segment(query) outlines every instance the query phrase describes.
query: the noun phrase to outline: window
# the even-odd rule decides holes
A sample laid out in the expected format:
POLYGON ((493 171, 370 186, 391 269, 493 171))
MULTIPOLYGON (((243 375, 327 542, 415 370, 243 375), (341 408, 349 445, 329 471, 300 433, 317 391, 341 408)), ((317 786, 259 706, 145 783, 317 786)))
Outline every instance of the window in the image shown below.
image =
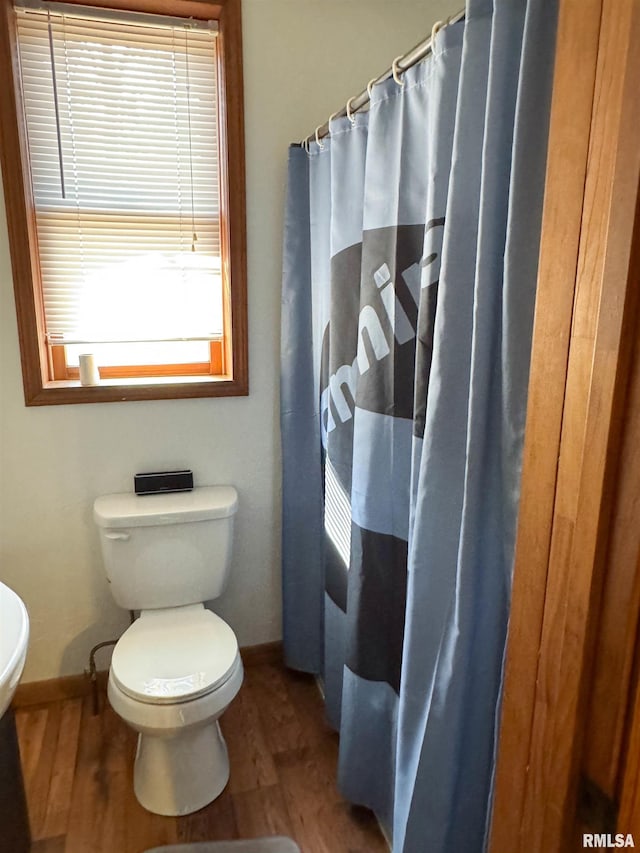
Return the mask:
POLYGON ((1 96, 2 158, 27 404, 247 394, 244 196, 239 0, 214 5, 186 0, 179 4, 181 19, 157 13, 153 0, 133 0, 126 12, 93 6, 18 0, 15 8, 6 5, 2 36, 11 50, 0 49, 2 56, 12 56, 21 76, 1 96), (78 358, 89 351, 100 366, 100 384, 92 387, 80 386, 78 358))

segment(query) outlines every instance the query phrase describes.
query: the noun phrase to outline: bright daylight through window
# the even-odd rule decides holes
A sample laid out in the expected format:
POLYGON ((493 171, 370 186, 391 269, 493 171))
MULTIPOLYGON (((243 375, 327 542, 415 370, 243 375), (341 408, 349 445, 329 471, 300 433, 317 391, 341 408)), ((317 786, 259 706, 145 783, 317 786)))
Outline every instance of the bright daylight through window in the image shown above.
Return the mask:
MULTIPOLYGON (((35 402, 73 402, 72 392, 79 390, 79 355, 90 352, 100 368, 100 388, 82 401, 246 393, 246 363, 244 275, 244 221, 230 209, 244 191, 243 163, 230 164, 231 136, 242 134, 239 93, 224 91, 238 51, 218 19, 182 19, 153 14, 26 0, 14 11, 16 52, 21 79, 15 83, 24 115, 22 164, 31 216, 30 253, 38 259, 32 271, 43 391, 66 389, 62 399, 35 402), (236 260, 231 277, 233 248, 236 260)), ((20 279, 19 247, 13 246, 14 276, 20 279)), ((15 280, 18 314, 25 281, 15 280)), ((3 158, 6 175, 11 149, 3 158)))

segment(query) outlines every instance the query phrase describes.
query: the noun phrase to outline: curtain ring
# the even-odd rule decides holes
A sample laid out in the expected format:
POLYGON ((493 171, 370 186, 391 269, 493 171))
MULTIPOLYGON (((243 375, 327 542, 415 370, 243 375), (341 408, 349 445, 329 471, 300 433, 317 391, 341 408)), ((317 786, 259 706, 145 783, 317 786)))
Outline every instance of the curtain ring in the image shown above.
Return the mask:
POLYGON ((351 108, 352 103, 357 98, 355 96, 349 99, 346 105, 346 115, 350 122, 353 127, 355 125, 356 121, 354 114, 351 108))
POLYGON ((398 62, 404 57, 398 56, 393 60, 392 67, 392 75, 394 80, 399 87, 404 87, 404 81, 401 77, 402 71, 398 67, 398 62))
POLYGON ((377 78, 372 78, 367 85, 367 91, 369 99, 371 99, 372 91, 373 87, 376 82, 377 78))
POLYGON ((320 125, 316 128, 315 133, 315 140, 320 149, 320 150, 324 150, 325 146, 321 141, 319 137, 319 131, 321 127, 321 125, 320 125))
POLYGON ((307 154, 309 153, 309 138, 305 137, 301 142, 300 144, 307 154))
POLYGON ((431 37, 431 48, 433 52, 434 43, 435 37, 439 30, 445 25, 443 21, 438 21, 432 26, 431 37))
POLYGON ((338 110, 330 115, 330 116, 327 123, 330 133, 331 127, 331 121, 336 118, 340 114, 341 110, 338 110))

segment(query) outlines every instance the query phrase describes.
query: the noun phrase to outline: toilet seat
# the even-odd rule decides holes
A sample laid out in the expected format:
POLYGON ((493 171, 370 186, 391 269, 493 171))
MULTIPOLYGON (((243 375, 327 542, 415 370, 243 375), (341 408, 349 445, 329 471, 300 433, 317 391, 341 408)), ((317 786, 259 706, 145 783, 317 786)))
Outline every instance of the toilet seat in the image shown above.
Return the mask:
POLYGON ((200 604, 143 612, 138 619, 127 629, 114 648, 111 666, 111 677, 118 688, 132 699, 149 704, 174 704, 194 700, 220 688, 236 672, 239 656, 237 640, 233 631, 223 620, 200 604))

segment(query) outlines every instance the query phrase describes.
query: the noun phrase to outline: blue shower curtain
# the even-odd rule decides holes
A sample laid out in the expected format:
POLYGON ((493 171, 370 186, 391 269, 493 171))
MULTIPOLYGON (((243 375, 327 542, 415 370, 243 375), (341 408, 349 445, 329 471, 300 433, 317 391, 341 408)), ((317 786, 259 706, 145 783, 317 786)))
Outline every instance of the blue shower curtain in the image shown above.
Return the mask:
POLYGON ((330 137, 309 148, 290 148, 282 311, 283 569, 285 654, 289 666, 322 675, 329 719, 340 732, 339 785, 346 798, 373 809, 392 837, 395 853, 479 853, 483 848, 489 809, 502 664, 508 615, 537 266, 556 18, 555 3, 544 0, 469 0, 464 21, 438 31, 431 56, 404 74, 401 86, 392 79, 372 89, 370 111, 332 122, 330 137))

